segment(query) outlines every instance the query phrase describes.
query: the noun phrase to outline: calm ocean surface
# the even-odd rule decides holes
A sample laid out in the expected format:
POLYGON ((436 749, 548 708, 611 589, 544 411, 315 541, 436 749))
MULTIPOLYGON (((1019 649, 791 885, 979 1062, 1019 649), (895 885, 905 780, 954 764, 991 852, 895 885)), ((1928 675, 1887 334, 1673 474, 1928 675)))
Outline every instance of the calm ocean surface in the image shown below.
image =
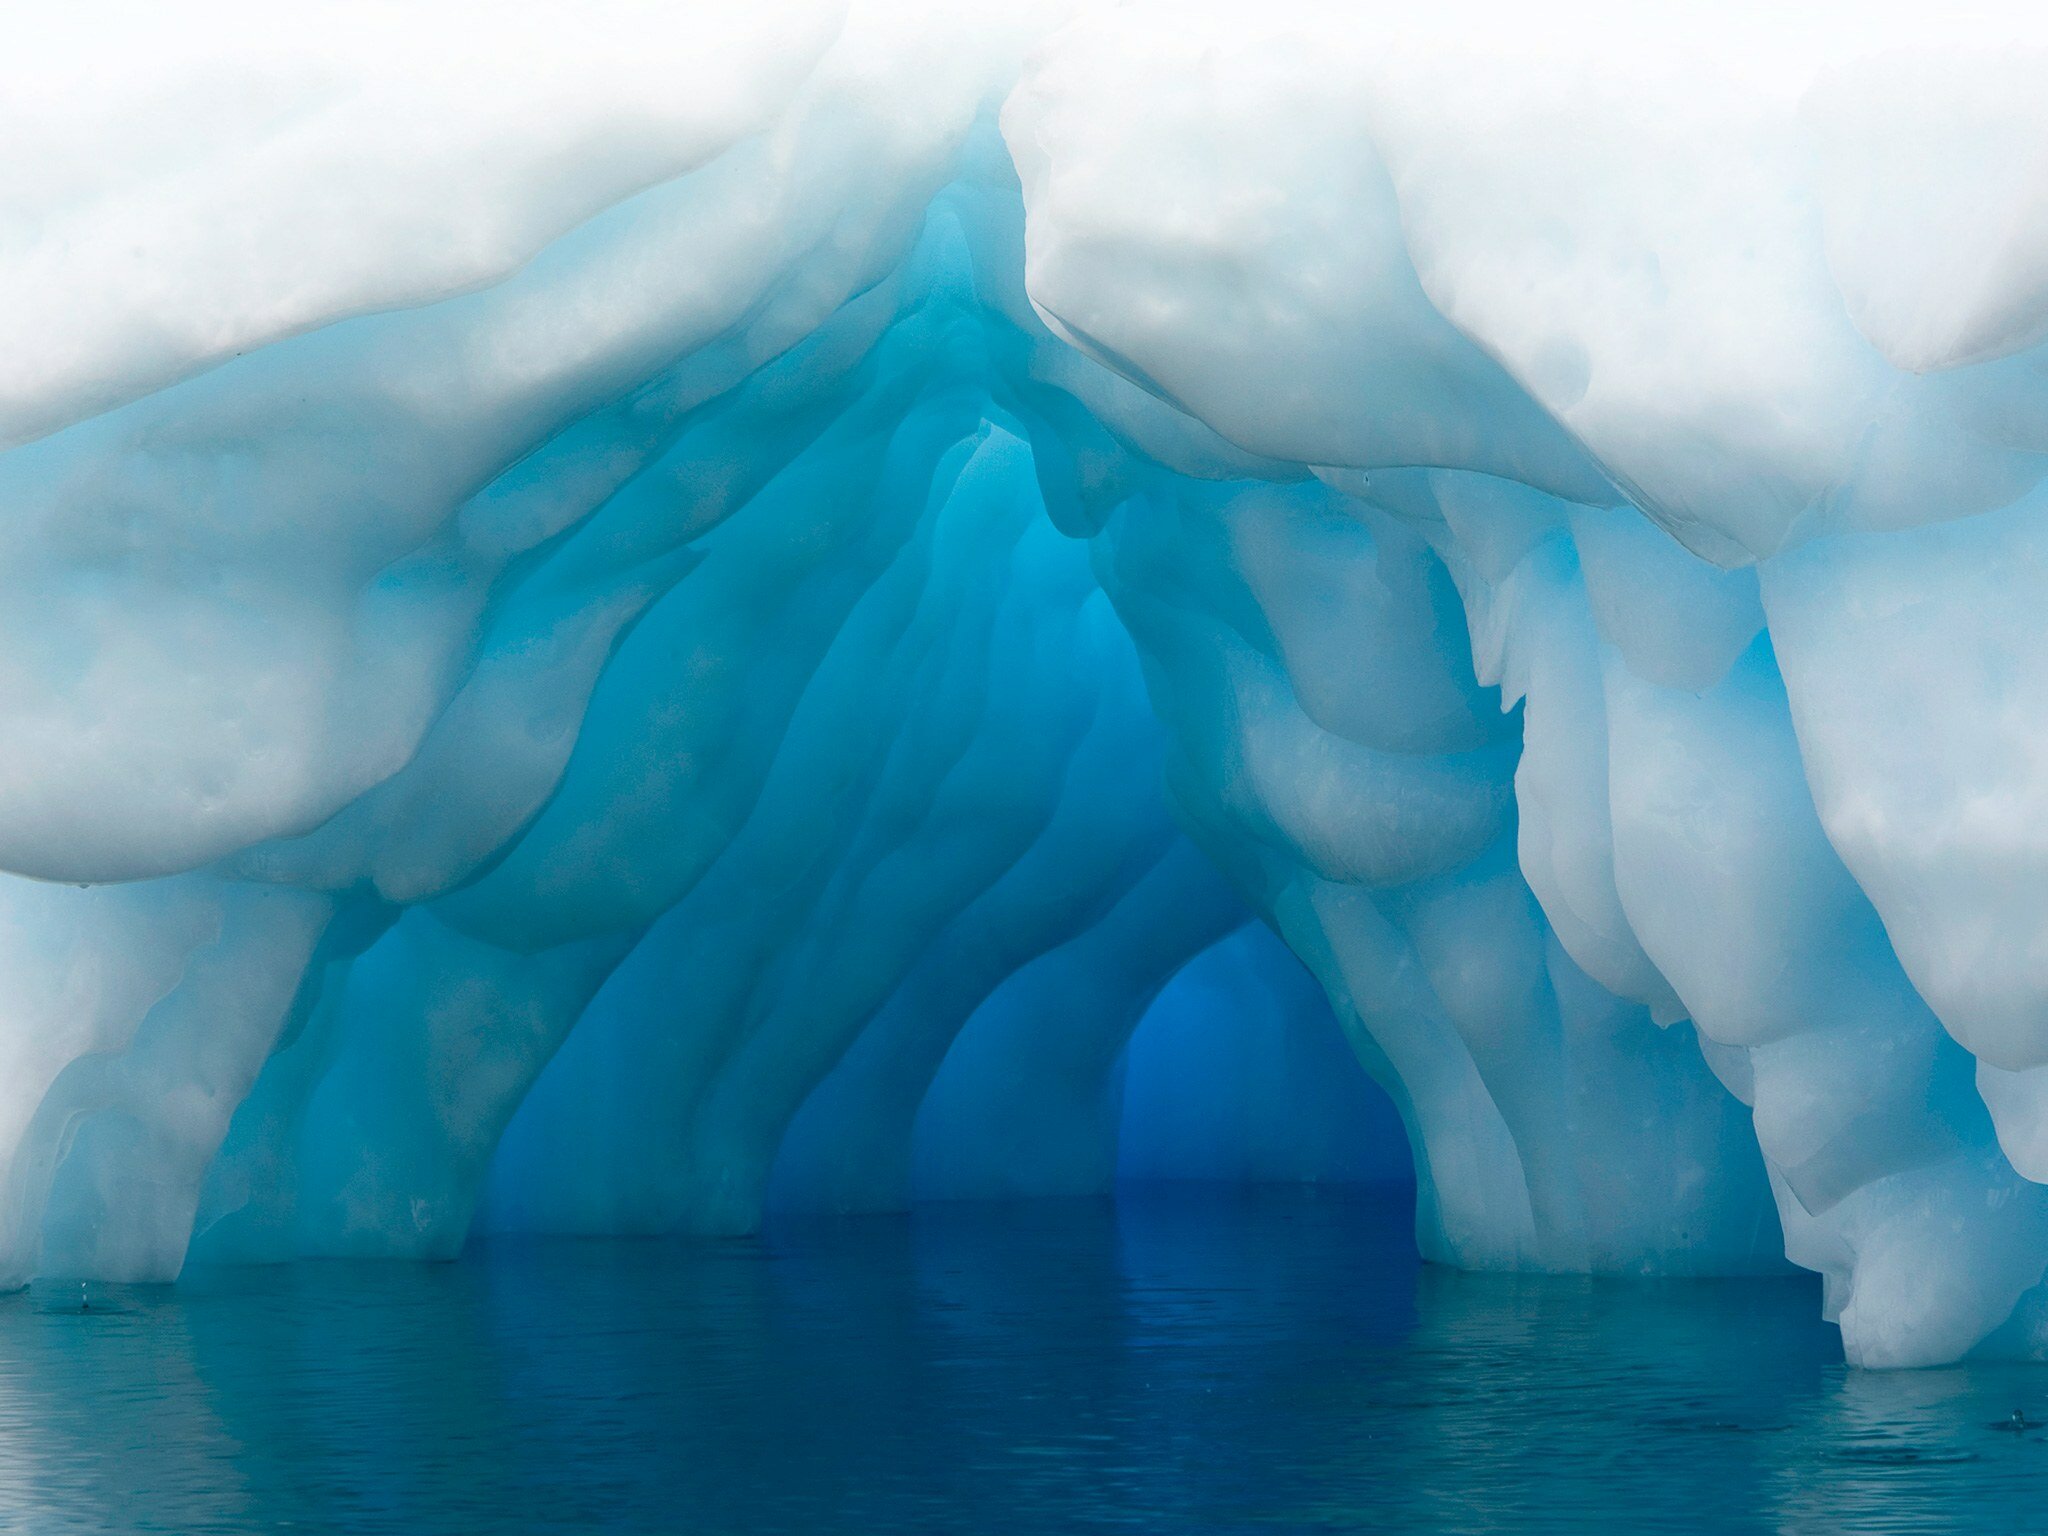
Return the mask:
POLYGON ((200 1274, 173 1288, 93 1290, 91 1311, 55 1286, 0 1300, 0 1527, 24 1531, 407 1531, 944 1532, 1449 1530, 2022 1531, 2048 1528, 2048 1432, 1995 1430, 2017 1408, 2048 1426, 2048 1370, 1988 1366, 1882 1376, 1848 1372, 1807 1280, 1633 1283, 1461 1276, 1419 1266, 1409 1238, 1406 1191, 1149 1194, 1107 1202, 928 1208, 910 1217, 781 1224, 760 1241, 495 1242, 453 1265, 317 1264, 200 1274))

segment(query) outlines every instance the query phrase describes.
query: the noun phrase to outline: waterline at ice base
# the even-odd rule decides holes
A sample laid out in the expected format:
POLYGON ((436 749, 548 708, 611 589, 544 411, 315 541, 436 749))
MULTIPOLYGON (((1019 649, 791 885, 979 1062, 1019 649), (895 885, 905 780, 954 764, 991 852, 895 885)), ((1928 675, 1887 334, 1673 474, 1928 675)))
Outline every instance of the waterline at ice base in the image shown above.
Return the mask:
POLYGON ((34 1295, 308 1257, 450 1259, 481 1238, 756 1233, 765 1218, 1105 1194, 1124 1182, 1411 1182, 1420 1256, 1459 1270, 1628 1277, 1816 1275, 1852 1367, 2048 1359, 2048 20, 2015 14, 1574 10, 1018 5, 603 4, 80 9, 10 22, 0 94, 0 1281, 34 1295))

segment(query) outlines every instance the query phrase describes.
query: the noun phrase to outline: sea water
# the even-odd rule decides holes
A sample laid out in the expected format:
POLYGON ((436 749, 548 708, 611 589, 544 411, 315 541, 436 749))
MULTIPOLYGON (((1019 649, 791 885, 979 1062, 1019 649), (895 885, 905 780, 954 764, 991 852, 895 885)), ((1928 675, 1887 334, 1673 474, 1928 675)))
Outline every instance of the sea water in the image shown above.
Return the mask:
POLYGON ((2033 1529, 2048 1508, 2048 1370, 2003 1365, 1905 1373, 1850 1372, 1808 1279, 1643 1282, 1449 1273, 1417 1262, 1404 1188, 1186 1189, 1127 1190, 1122 1200, 924 1207, 907 1216, 785 1222, 754 1240, 491 1241, 448 1265, 315 1263, 194 1273, 165 1289, 44 1285, 0 1302, 0 1524, 21 1531, 199 1531, 1068 1532, 1500 1531, 2033 1529), (2017 1409, 2044 1429, 2000 1429, 2017 1409))

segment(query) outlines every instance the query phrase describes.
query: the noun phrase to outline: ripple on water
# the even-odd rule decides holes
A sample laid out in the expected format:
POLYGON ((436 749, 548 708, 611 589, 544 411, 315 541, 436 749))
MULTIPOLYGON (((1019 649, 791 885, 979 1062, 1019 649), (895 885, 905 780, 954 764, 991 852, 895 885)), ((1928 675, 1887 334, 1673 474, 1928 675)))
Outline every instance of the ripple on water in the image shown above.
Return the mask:
POLYGON ((1307 1191, 931 1209, 910 1217, 786 1224, 756 1243, 617 1242, 499 1243, 451 1265, 313 1264, 197 1275, 175 1288, 89 1287, 90 1311, 60 1283, 0 1302, 0 1529, 255 1532, 294 1522, 350 1531, 1071 1532, 1730 1530, 1804 1532, 2038 1528, 2048 1472, 2048 1374, 2005 1365, 1883 1375, 1847 1371, 1809 1280, 1589 1282, 1584 1279, 1453 1275, 1417 1263, 1404 1191, 1307 1191))

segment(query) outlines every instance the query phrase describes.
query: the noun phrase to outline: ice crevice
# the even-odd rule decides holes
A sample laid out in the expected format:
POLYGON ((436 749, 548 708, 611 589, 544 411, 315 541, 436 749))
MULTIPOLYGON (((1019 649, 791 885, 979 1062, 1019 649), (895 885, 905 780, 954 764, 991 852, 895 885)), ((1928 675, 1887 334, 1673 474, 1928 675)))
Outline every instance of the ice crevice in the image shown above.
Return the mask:
POLYGON ((1424 1255, 1471 1268, 1694 1275, 1810 1268, 1860 1365, 2048 1350, 2048 180, 2048 51, 1881 47, 1817 25, 1766 50, 1679 29, 1609 53, 1488 26, 1150 7, 768 6, 772 21, 606 0, 600 26, 517 12, 499 43, 453 62, 382 12, 316 9, 304 43, 244 17, 230 78, 137 12, 132 50, 87 71, 88 17, 0 62, 4 119, 49 171, 0 174, 0 356, 0 1276, 171 1280, 187 1262, 456 1253, 473 1232, 748 1232, 771 1210, 877 1211, 920 1199, 1099 1193, 1121 1177, 1408 1178, 1424 1255), (159 133, 152 103, 207 101, 159 133))

